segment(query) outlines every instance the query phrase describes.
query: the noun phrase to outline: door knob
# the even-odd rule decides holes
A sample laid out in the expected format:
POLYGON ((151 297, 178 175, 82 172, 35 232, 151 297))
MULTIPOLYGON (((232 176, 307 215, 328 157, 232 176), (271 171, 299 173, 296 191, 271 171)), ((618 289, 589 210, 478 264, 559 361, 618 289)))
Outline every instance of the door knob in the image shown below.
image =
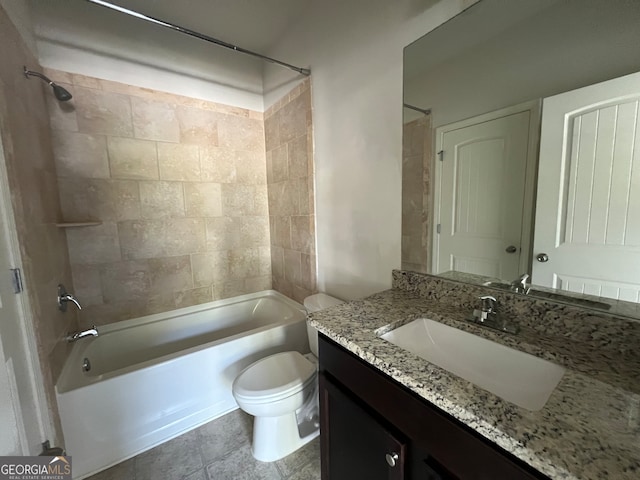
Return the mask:
POLYGON ((511 254, 516 252, 517 251, 517 247, 513 245, 509 245, 505 250, 506 252, 511 254))
POLYGON ((545 253, 541 253, 536 256, 537 261, 543 263, 547 262, 549 259, 548 255, 545 253))
POLYGON ((392 453, 388 453, 385 455, 386 461, 390 467, 395 467, 397 461, 399 457, 397 453, 393 452, 392 453))

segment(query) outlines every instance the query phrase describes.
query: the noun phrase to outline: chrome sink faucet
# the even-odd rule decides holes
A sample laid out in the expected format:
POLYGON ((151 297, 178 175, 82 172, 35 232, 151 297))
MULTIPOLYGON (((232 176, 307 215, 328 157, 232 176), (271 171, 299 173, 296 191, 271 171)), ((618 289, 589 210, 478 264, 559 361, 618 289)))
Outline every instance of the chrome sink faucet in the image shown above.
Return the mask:
POLYGON ((90 328, 85 330, 69 333, 65 338, 67 342, 71 343, 88 336, 97 337, 99 334, 97 327, 95 325, 90 328))
POLYGON ((513 334, 517 334, 520 326, 503 318, 497 311, 498 303, 495 297, 488 295, 478 297, 482 303, 480 309, 474 309, 472 317, 468 321, 497 330, 513 334))
POLYGON ((530 290, 530 286, 527 285, 527 281, 530 277, 528 273, 523 274, 517 279, 511 282, 510 287, 511 291, 522 294, 528 294, 530 290))

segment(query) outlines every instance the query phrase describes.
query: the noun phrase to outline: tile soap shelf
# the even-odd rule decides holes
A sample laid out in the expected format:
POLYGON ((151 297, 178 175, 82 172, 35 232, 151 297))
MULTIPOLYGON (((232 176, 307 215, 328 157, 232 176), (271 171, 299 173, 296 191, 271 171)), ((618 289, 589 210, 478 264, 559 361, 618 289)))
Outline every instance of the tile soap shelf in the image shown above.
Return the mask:
POLYGON ((97 226, 102 225, 102 221, 85 221, 81 222, 64 222, 56 223, 57 228, 67 228, 84 227, 97 226))

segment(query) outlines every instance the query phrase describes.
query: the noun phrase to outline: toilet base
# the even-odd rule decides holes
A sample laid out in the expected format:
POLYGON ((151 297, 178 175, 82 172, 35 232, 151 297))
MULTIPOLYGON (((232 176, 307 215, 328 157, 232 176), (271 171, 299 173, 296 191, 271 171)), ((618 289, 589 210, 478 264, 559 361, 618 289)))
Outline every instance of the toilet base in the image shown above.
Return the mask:
POLYGON ((310 441, 317 437, 319 433, 319 428, 304 437, 300 438, 296 413, 292 413, 276 417, 254 417, 252 453, 257 460, 264 462, 272 462, 280 459, 292 453, 310 441))

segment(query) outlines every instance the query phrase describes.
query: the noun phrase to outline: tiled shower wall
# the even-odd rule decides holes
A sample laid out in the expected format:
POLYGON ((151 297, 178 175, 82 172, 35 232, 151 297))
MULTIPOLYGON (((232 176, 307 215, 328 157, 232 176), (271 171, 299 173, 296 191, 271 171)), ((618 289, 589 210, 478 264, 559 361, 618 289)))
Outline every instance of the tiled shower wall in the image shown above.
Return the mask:
POLYGON ((51 103, 51 123, 63 216, 66 221, 98 220, 102 225, 67 229, 68 245, 76 294, 83 304, 81 319, 83 325, 106 323, 271 288, 271 259, 263 113, 247 110, 49 69, 46 74, 73 92, 74 98, 67 104, 51 103))
MULTIPOLYGON (((57 412, 54 384, 71 346, 62 339, 67 332, 77 328, 76 312, 71 309, 64 314, 58 310, 56 296, 58 282, 71 285, 71 275, 64 231, 55 226, 61 216, 46 101, 52 94, 50 87, 38 79, 26 79, 23 73, 23 65, 35 71, 41 68, 26 46, 18 31, 0 6, 0 118, 0 132, 22 262, 26 301, 31 315, 49 410, 59 437, 48 439, 57 446, 62 443, 60 423, 57 412)), ((37 415, 32 405, 23 402, 23 415, 37 415)), ((10 342, 3 346, 7 358, 17 355, 10 342)), ((1 275, 9 275, 4 270, 1 275)), ((27 381, 21 377, 18 381, 27 381)))
POLYGON ((432 243, 431 192, 431 167, 433 160, 432 146, 433 134, 430 114, 403 125, 402 202, 402 226, 401 255, 402 269, 426 273, 430 271, 430 263, 432 243))
POLYGON ((308 78, 265 112, 265 125, 267 172, 269 191, 269 213, 271 236, 271 259, 273 279, 273 288, 301 303, 307 295, 316 292, 315 226, 313 140, 312 129, 311 84, 308 78))

